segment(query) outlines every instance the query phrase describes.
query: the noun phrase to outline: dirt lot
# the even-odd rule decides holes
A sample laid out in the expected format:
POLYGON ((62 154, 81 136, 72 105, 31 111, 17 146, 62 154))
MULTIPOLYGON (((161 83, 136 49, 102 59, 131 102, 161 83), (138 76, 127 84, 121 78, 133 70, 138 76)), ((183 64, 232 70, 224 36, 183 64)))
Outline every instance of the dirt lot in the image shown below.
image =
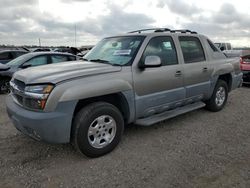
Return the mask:
POLYGON ((4 95, 0 95, 0 187, 104 187, 177 187, 210 187, 214 188, 221 187, 250 187, 250 118, 249 114, 250 108, 250 88, 245 87, 231 93, 226 107, 223 111, 216 113, 212 113, 203 109, 192 112, 150 127, 130 126, 126 128, 123 139, 119 146, 111 153, 103 157, 95 159, 89 159, 82 156, 75 152, 69 144, 63 145, 51 145, 35 141, 17 132, 9 120, 5 111, 4 95))

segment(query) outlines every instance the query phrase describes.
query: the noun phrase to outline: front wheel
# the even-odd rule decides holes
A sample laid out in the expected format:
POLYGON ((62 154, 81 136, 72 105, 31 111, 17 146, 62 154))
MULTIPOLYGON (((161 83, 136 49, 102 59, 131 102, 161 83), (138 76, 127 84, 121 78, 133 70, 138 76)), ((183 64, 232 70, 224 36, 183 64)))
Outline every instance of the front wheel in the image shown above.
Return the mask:
POLYGON ((81 109, 77 114, 74 120, 73 125, 72 135, 73 137, 72 142, 76 149, 85 155, 89 157, 98 157, 112 151, 118 144, 121 138, 123 132, 124 126, 124 121, 122 115, 118 109, 114 105, 104 102, 97 102, 89 105, 81 109))
POLYGON ((225 105, 227 101, 228 95, 228 87, 226 82, 222 80, 218 80, 217 84, 216 85, 211 98, 207 101, 206 102, 206 108, 211 111, 216 112, 222 110, 225 105))
POLYGON ((0 92, 1 94, 5 94, 10 92, 10 88, 9 81, 8 79, 2 79, 4 80, 0 80, 0 92))

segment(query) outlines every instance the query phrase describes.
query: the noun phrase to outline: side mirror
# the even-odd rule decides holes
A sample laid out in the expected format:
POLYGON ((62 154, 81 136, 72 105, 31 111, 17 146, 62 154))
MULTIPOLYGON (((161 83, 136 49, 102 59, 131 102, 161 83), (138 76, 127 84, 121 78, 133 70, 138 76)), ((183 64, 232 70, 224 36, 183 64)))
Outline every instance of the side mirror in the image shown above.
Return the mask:
POLYGON ((20 68, 24 69, 28 68, 32 66, 31 64, 26 63, 22 65, 21 64, 20 68))
POLYGON ((225 49, 225 47, 223 46, 219 48, 221 49, 219 50, 224 51, 225 49))
POLYGON ((146 56, 145 60, 143 65, 140 66, 140 68, 145 68, 149 67, 147 68, 154 67, 160 67, 162 65, 161 60, 159 56, 146 56))

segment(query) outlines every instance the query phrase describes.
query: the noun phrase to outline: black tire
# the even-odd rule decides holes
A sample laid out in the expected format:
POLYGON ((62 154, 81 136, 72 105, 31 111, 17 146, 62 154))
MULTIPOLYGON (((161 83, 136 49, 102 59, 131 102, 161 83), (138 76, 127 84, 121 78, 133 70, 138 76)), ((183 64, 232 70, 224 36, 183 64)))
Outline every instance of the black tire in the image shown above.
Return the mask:
MULTIPOLYGON (((118 144, 122 136, 124 128, 124 120, 122 115, 120 111, 113 105, 109 103, 103 102, 97 102, 86 106, 79 111, 74 119, 73 123, 72 132, 72 139, 71 141, 74 147, 81 153, 87 156, 92 158, 101 156, 112 151, 118 144), (106 142, 107 145, 102 148, 97 148, 92 146, 89 140, 89 139, 93 138, 88 135, 90 126, 99 118, 101 117, 105 117, 106 116, 112 117, 115 122, 116 126, 115 133, 113 139, 109 141, 111 142, 106 142)), ((99 127, 100 129, 98 122, 95 126, 99 127)), ((109 134, 109 130, 105 133, 109 134)), ((96 139, 98 137, 92 137, 96 139)))
POLYGON ((206 109, 208 109, 208 110, 213 112, 217 112, 223 109, 227 101, 228 95, 228 86, 226 82, 222 80, 218 80, 218 81, 215 87, 211 98, 207 101, 206 102, 206 109), (221 88, 223 88, 225 92, 225 97, 224 101, 220 105, 216 103, 216 95, 218 91, 221 88))
POLYGON ((0 81, 0 94, 5 94, 10 92, 10 90, 9 81, 11 80, 7 79, 3 79, 1 80, 0 81))

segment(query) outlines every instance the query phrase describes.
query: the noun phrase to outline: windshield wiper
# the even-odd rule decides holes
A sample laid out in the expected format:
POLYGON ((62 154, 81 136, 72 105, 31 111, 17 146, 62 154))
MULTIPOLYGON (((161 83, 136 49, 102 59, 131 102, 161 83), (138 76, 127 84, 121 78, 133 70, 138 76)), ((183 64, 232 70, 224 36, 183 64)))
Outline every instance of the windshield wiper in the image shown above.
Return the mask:
POLYGON ((80 58, 80 60, 86 61, 90 61, 86 58, 82 58, 84 57, 80 58))
POLYGON ((92 59, 88 61, 101 63, 106 63, 110 64, 109 61, 101 59, 92 59))

